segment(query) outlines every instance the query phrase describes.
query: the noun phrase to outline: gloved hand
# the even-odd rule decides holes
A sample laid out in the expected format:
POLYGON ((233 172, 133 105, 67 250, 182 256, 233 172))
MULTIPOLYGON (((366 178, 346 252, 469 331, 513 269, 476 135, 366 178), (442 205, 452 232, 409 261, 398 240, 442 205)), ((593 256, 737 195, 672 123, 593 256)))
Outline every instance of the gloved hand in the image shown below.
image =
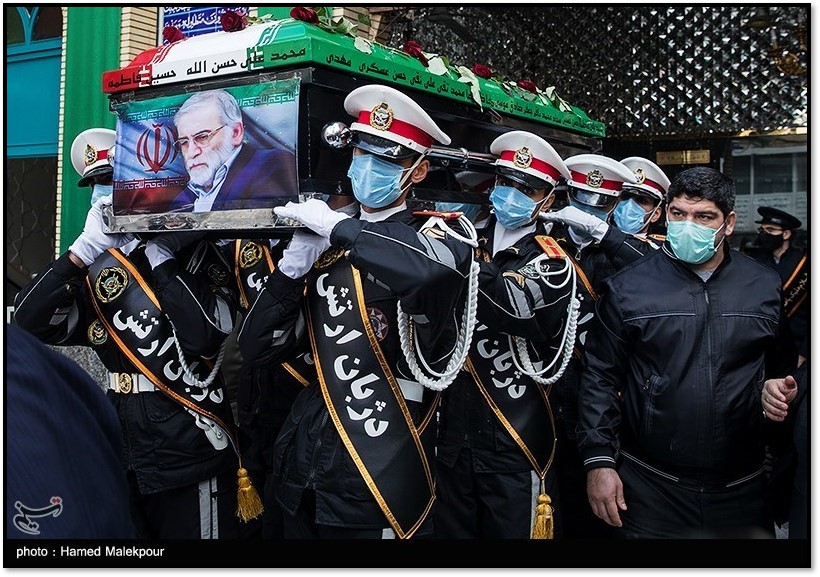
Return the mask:
POLYGON ((274 213, 278 216, 286 218, 290 218, 298 221, 322 237, 329 238, 333 229, 340 221, 351 217, 335 211, 322 201, 318 199, 310 199, 303 203, 288 202, 285 206, 280 206, 274 207, 274 213))
POLYGON ((305 275, 310 269, 322 253, 330 247, 330 243, 327 238, 302 230, 296 230, 290 243, 284 251, 278 265, 281 272, 290 278, 295 280, 305 275))
POLYGON ((188 245, 198 241, 204 237, 207 232, 203 230, 193 230, 189 231, 169 232, 159 233, 146 243, 145 253, 153 270, 155 268, 164 262, 175 257, 175 253, 188 245))
POLYGON ((103 226, 102 208, 112 204, 112 194, 98 199, 93 204, 87 215, 83 231, 68 249, 87 266, 91 265, 104 251, 110 248, 120 248, 135 239, 131 233, 104 233, 103 226))
POLYGON ((541 214, 540 218, 547 222, 552 222, 556 221, 564 223, 576 230, 576 232, 584 234, 593 238, 599 241, 604 237, 610 227, 604 220, 583 211, 574 206, 567 206, 557 211, 541 214))

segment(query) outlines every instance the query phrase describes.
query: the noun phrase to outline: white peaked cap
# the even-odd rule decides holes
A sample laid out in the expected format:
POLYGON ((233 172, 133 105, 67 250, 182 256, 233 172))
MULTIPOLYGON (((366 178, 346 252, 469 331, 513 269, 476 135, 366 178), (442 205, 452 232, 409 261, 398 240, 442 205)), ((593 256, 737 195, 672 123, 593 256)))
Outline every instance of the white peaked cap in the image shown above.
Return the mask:
POLYGON ((344 102, 345 111, 358 119, 350 125, 350 129, 374 135, 397 143, 420 153, 425 153, 436 142, 442 145, 450 145, 451 138, 441 130, 427 113, 410 97, 391 87, 380 85, 365 85, 350 92, 344 102))
POLYGON ((567 182, 569 186, 600 194, 618 197, 625 183, 634 184, 638 181, 637 175, 625 165, 611 158, 602 155, 585 153, 573 156, 568 158, 564 161, 570 172, 570 177, 567 182))
POLYGON ((637 175, 639 181, 635 184, 627 184, 627 188, 639 189, 660 200, 664 199, 670 183, 669 179, 661 169, 653 162, 645 158, 636 156, 626 158, 620 161, 637 175))
POLYGON ((79 182, 79 186, 88 186, 92 177, 112 169, 113 165, 109 156, 109 150, 114 147, 116 134, 114 130, 102 128, 92 128, 79 133, 72 143, 70 153, 72 165, 77 172, 82 178, 79 182))
POLYGON ((560 177, 569 178, 570 173, 563 160, 550 144, 537 135, 524 131, 512 131, 501 135, 492 142, 490 148, 491 154, 499 157, 496 161, 496 165, 526 174, 546 182, 554 187, 560 177))

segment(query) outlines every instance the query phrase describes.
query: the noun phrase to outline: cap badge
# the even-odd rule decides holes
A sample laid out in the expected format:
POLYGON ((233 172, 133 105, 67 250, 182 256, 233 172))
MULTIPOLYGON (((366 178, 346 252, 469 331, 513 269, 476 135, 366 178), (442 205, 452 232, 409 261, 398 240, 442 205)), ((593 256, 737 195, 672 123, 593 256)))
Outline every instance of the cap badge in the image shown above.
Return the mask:
POLYGON ((87 334, 89 342, 98 346, 104 343, 108 339, 108 334, 106 330, 99 319, 92 322, 88 329, 87 334))
POLYGON ((602 173, 597 169, 595 169, 588 173, 587 172, 586 181, 587 185, 593 188, 600 188, 604 181, 604 177, 602 173))
POLYGON ((389 129, 393 122, 393 111, 387 103, 382 102, 371 110, 370 119, 370 124, 374 129, 385 131, 389 129))
POLYGON ((516 150, 513 157, 513 161, 516 167, 524 169, 528 168, 531 166, 533 159, 532 155, 527 147, 523 147, 517 150, 516 150))
POLYGON ((119 267, 106 267, 100 273, 95 282, 95 293, 100 302, 107 303, 117 299, 123 292, 128 283, 128 276, 125 270, 119 267))
POLYGON ((638 179, 637 185, 638 184, 643 184, 646 178, 644 172, 642 168, 638 168, 634 171, 638 179))
POLYGON ((98 160, 98 152, 91 144, 87 144, 84 156, 84 160, 86 167, 91 165, 98 160))

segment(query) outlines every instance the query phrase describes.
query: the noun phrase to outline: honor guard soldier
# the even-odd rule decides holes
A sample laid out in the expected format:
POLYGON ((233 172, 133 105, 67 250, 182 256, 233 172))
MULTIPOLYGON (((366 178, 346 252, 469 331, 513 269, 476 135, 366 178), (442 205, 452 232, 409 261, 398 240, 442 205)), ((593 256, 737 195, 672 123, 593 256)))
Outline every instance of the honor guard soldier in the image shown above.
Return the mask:
POLYGON ((645 245, 643 241, 634 238, 628 243, 622 243, 616 260, 602 248, 603 240, 607 235, 623 238, 629 236, 606 223, 618 203, 625 183, 638 184, 638 177, 630 168, 615 160, 599 154, 580 154, 568 158, 564 161, 571 174, 566 183, 569 206, 558 211, 544 215, 544 219, 555 224, 549 233, 571 258, 579 279, 578 288, 580 311, 575 351, 564 374, 553 386, 551 394, 552 405, 557 414, 558 443, 556 465, 562 506, 564 536, 570 538, 609 537, 613 531, 594 515, 588 503, 585 488, 585 475, 577 449, 575 430, 578 419, 578 392, 584 345, 595 314, 595 301, 605 279, 615 272, 614 261, 640 258, 644 254, 625 245, 645 245))
POLYGON ((77 185, 81 187, 91 187, 91 205, 99 198, 113 194, 113 166, 112 161, 114 150, 116 134, 114 130, 99 128, 92 128, 82 132, 75 137, 70 150, 71 161, 74 168, 81 177, 77 185))
MULTIPOLYGON (((652 249, 659 249, 666 237, 649 234, 650 227, 659 221, 663 215, 663 204, 670 181, 663 171, 654 163, 647 159, 640 157, 630 157, 619 161, 634 172, 638 179, 636 183, 624 182, 620 200, 613 213, 612 220, 616 227, 621 231, 630 235, 646 240, 652 249)), ((602 245, 606 249, 606 243, 602 241, 602 245)))
POLYGON ((544 225, 536 218, 554 199, 553 188, 560 176, 570 177, 564 162, 550 144, 530 132, 512 131, 495 138, 489 151, 496 156, 496 178, 489 196, 493 212, 488 226, 482 228, 478 251, 480 268, 478 323, 467 362, 457 381, 443 393, 437 463, 436 535, 440 538, 507 539, 547 538, 553 536, 553 508, 559 521, 563 511, 557 498, 554 461, 557 436, 548 396, 550 387, 565 367, 572 352, 577 311, 575 304, 575 270, 559 245, 544 233, 544 225))
MULTIPOLYGON (((130 233, 105 233, 103 212, 110 209, 112 195, 98 198, 89 210, 83 231, 64 254, 51 264, 16 296, 14 322, 50 345, 89 345, 109 372, 108 396, 117 411, 123 431, 123 460, 131 495, 132 513, 139 538, 236 538, 239 514, 246 520, 262 511, 244 470, 239 469, 239 492, 237 486, 238 446, 228 399, 219 372, 224 341, 232 329, 236 308, 230 266, 214 243, 201 239, 204 233, 193 231, 159 233, 146 242, 136 243, 130 233), (121 248, 134 247, 127 255, 121 248)), ((92 161, 82 172, 83 178, 98 177, 98 161, 92 161)), ((89 137, 86 160, 92 160, 94 143, 89 137)))
POLYGON ((780 367, 769 367, 770 376, 777 377, 790 374, 808 358, 809 262, 807 251, 794 246, 795 231, 803 225, 800 220, 787 212, 771 207, 761 206, 757 210, 761 218, 755 222, 760 225, 756 242, 757 248, 751 252, 751 256, 779 273, 782 281, 783 318, 778 339, 778 346, 781 353, 777 359, 784 361, 780 367))
POLYGON ((474 235, 470 237, 470 223, 463 219, 457 232, 439 216, 415 216, 404 203, 411 186, 424 180, 430 163, 425 157, 434 143, 449 144, 450 139, 412 98, 388 86, 368 85, 353 90, 344 101, 345 110, 357 119, 351 124, 353 156, 348 175, 361 209, 357 217, 348 216, 315 199, 274 208, 277 215, 297 220, 310 230, 297 232, 246 316, 238 340, 245 361, 258 364, 286 362, 310 351, 318 376, 299 394, 275 444, 274 467, 278 499, 286 513, 285 538, 403 538, 431 536, 430 512, 434 503, 434 448, 438 392, 453 382, 467 355, 475 319, 478 267, 473 258, 474 235))

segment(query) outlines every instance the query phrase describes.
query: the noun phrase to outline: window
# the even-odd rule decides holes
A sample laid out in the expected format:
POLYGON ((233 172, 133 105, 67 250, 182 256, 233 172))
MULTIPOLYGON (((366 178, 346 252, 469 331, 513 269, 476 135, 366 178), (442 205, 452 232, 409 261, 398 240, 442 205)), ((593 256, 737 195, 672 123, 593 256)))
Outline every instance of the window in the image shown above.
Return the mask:
POLYGON ((25 7, 7 6, 5 14, 6 18, 6 45, 23 44, 28 44, 34 41, 62 38, 62 8, 54 6, 45 6, 41 7, 29 6, 25 7))

